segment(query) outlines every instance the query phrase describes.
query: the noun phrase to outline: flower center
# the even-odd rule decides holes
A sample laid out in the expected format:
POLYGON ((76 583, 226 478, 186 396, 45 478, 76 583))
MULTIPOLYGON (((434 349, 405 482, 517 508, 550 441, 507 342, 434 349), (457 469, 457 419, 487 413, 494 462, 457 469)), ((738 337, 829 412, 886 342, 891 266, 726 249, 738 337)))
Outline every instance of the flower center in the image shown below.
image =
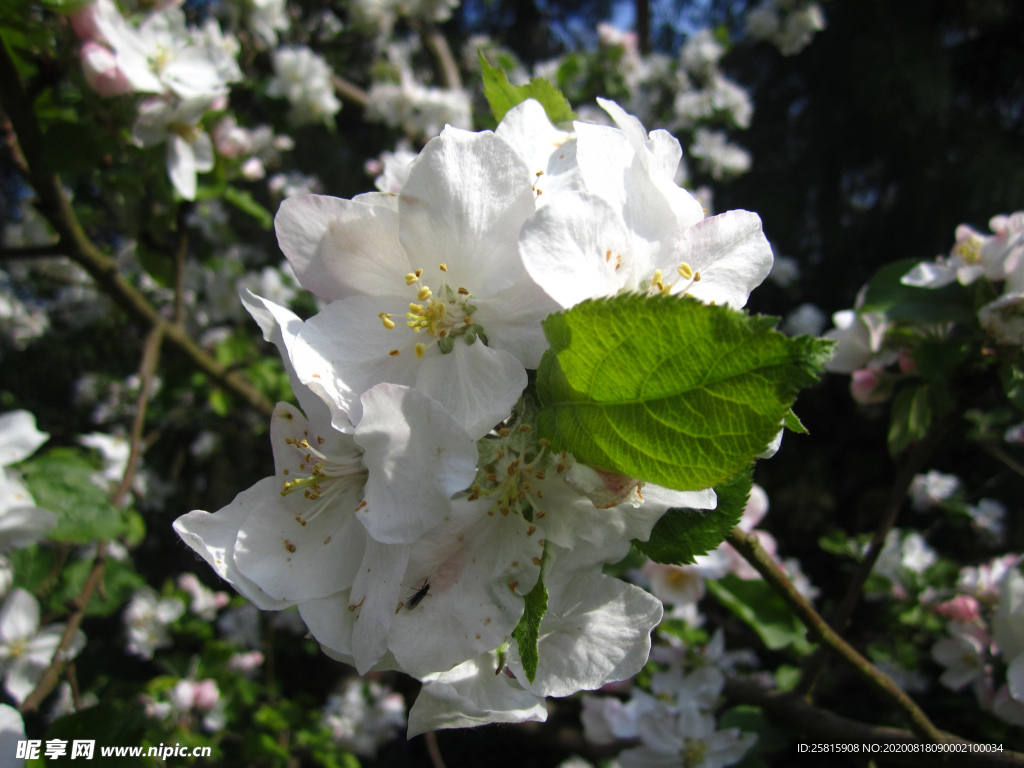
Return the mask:
POLYGON ((640 284, 640 290, 650 296, 661 294, 667 296, 671 293, 678 282, 685 281, 685 285, 680 292, 684 295, 693 296, 687 291, 696 283, 702 279, 700 271, 696 271, 686 262, 682 262, 677 268, 678 279, 670 282, 665 279, 661 269, 655 269, 649 282, 645 281, 640 284))
POLYGON ((329 506, 332 500, 347 489, 365 484, 367 472, 363 466, 361 451, 346 456, 327 454, 311 446, 307 439, 287 438, 285 442, 295 448, 302 457, 299 470, 310 474, 283 481, 281 495, 286 496, 301 491, 304 498, 312 503, 295 518, 303 525, 314 519, 329 506))
POLYGON ((973 265, 980 263, 981 259, 981 252, 985 241, 979 234, 971 234, 964 240, 956 244, 953 250, 954 255, 958 256, 964 264, 973 265))
POLYGON ((10 658, 17 658, 23 655, 27 649, 27 644, 25 640, 21 638, 16 638, 10 642, 9 647, 8 645, 10 658))
POLYGON ((687 739, 684 746, 682 756, 682 762, 683 768, 691 768, 702 763, 707 752, 707 744, 703 740, 697 739, 687 739))
MULTIPOLYGON (((455 339, 461 337, 468 344, 474 343, 478 336, 486 345, 487 339, 482 327, 475 324, 472 315, 477 309, 472 303, 473 298, 468 289, 461 287, 454 289, 443 279, 436 293, 422 281, 423 269, 418 269, 405 275, 406 285, 416 290, 416 301, 409 304, 405 323, 416 333, 425 333, 425 341, 414 344, 414 353, 417 359, 422 359, 430 347, 436 346, 442 354, 451 353, 455 339)), ((397 326, 391 314, 382 312, 377 314, 386 329, 392 330, 397 326)), ((447 272, 447 266, 442 263, 440 269, 442 273, 447 272)), ((398 356, 400 350, 392 350, 391 355, 398 356)))

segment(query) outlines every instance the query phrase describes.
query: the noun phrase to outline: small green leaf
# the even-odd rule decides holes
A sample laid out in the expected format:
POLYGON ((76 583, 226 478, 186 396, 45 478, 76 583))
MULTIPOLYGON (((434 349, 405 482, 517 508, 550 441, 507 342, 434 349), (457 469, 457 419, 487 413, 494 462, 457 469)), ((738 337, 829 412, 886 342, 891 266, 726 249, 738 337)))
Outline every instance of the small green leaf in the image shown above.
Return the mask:
POLYGON ((778 594, 763 580, 745 580, 730 574, 719 580, 707 580, 706 585, 719 601, 756 632, 769 650, 778 650, 791 645, 799 653, 806 653, 812 648, 806 637, 806 629, 778 594))
POLYGON ((547 545, 545 545, 540 576, 534 586, 525 598, 525 609, 522 617, 512 633, 512 637, 516 642, 524 671, 530 683, 534 681, 539 660, 538 642, 541 622, 546 611, 548 602, 548 595, 544 582, 545 566, 549 558, 547 545))
POLYGON ((955 283, 936 289, 905 285, 899 281, 920 262, 916 259, 905 259, 888 265, 877 272, 868 285, 860 312, 883 311, 889 320, 913 322, 934 322, 971 321, 975 316, 970 294, 964 286, 955 283))
POLYGON ((932 410, 930 398, 930 385, 923 383, 916 386, 908 386, 900 390, 893 401, 888 439, 888 444, 891 455, 895 456, 904 450, 908 445, 921 439, 925 436, 932 420, 932 410))
POLYGON ((51 540, 82 544, 99 539, 116 537, 127 530, 122 513, 110 503, 107 493, 92 481, 98 470, 86 457, 73 449, 57 448, 27 463, 22 469, 24 479, 38 506, 53 511, 58 517, 57 527, 48 535, 51 540))
POLYGON ((496 121, 500 122, 508 111, 523 101, 532 98, 538 101, 544 108, 550 121, 555 124, 571 121, 576 117, 568 101, 555 85, 542 78, 532 78, 527 85, 515 86, 509 82, 504 70, 493 66, 487 61, 482 52, 477 51, 481 65, 484 93, 496 121))
POLYGON ((810 434, 807 429, 796 415, 791 408, 787 412, 784 418, 784 425, 786 429, 798 434, 810 434))
POLYGON ((772 441, 801 388, 817 381, 834 343, 807 336, 789 338, 774 330, 775 318, 747 315, 725 306, 710 306, 689 298, 628 294, 609 299, 589 300, 543 321, 550 347, 538 368, 537 385, 542 407, 538 414, 538 428, 554 449, 570 451, 581 462, 677 490, 696 490, 721 484, 747 468, 772 441))
POLYGON ((223 192, 224 199, 243 212, 255 219, 264 230, 268 231, 272 229, 274 217, 268 210, 255 200, 249 191, 227 186, 223 192))
POLYGON ((635 546, 655 562, 681 565, 694 563, 697 556, 704 555, 716 548, 723 542, 728 534, 739 522, 749 497, 752 485, 752 468, 745 471, 725 484, 715 488, 718 499, 717 509, 713 510, 671 509, 656 524, 647 542, 636 541, 635 546))

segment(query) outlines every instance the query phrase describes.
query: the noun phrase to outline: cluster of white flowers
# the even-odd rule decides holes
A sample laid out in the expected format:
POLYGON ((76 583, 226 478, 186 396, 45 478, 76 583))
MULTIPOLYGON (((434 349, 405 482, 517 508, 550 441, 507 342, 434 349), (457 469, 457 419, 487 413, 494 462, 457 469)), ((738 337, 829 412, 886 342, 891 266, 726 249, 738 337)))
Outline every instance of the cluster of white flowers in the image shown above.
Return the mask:
POLYGON ((214 164, 213 143, 199 122, 208 110, 225 107, 229 84, 243 79, 236 60, 239 45, 233 36, 224 34, 216 21, 211 18, 201 27, 188 27, 183 10, 169 3, 147 15, 138 26, 123 17, 113 0, 96 0, 72 16, 72 23, 83 44, 79 52, 86 81, 100 96, 109 97, 132 92, 154 94, 140 105, 132 136, 134 143, 143 148, 167 143, 167 172, 177 192, 188 201, 196 198, 196 173, 210 171, 214 164))
POLYGON ((768 41, 777 47, 784 56, 791 56, 797 54, 809 45, 815 34, 826 29, 826 22, 823 10, 819 3, 805 0, 763 0, 758 5, 748 11, 746 17, 746 32, 753 38, 768 41))
POLYGON ((289 118, 292 124, 298 126, 313 123, 329 123, 342 106, 335 95, 332 80, 333 71, 323 58, 306 46, 281 47, 273 55, 274 75, 267 87, 268 96, 288 98, 291 108, 289 118))
POLYGON ((1024 579, 1019 570, 1020 556, 1008 553, 980 566, 962 568, 956 589, 958 594, 934 606, 934 611, 951 620, 947 626, 948 636, 937 641, 932 648, 932 658, 945 669, 939 680, 947 688, 959 691, 970 685, 980 707, 1015 725, 1024 725, 1024 579), (1005 667, 1005 683, 997 687, 995 673, 997 660, 1005 667))
POLYGON ((982 277, 994 282, 1003 282, 1003 295, 978 309, 978 317, 981 324, 1000 344, 1024 345, 1024 210, 1012 214, 993 216, 989 223, 992 235, 981 234, 966 223, 956 227, 954 244, 947 258, 939 257, 936 261, 920 263, 901 280, 904 284, 938 289, 955 281, 967 286, 982 277))
POLYGON ((280 152, 291 150, 295 144, 289 135, 275 135, 272 128, 266 124, 250 129, 238 125, 236 118, 232 115, 227 115, 219 121, 212 133, 212 140, 217 151, 222 157, 236 159, 240 162, 240 171, 243 178, 252 181, 264 178, 266 174, 266 167, 280 163, 280 152))
POLYGON ((177 597, 161 597, 152 587, 144 587, 134 594, 125 611, 123 618, 127 634, 127 652, 145 659, 151 659, 158 648, 171 646, 169 626, 180 618, 186 612, 185 604, 177 597))
POLYGON ((618 755, 616 764, 624 768, 652 768, 656 766, 680 765, 697 768, 721 768, 739 762, 756 742, 756 734, 743 732, 736 728, 717 729, 714 710, 718 707, 725 682, 724 670, 730 670, 738 664, 756 665, 756 659, 749 651, 726 653, 723 635, 720 629, 704 648, 687 649, 673 636, 660 632, 666 643, 652 647, 651 659, 666 667, 650 676, 650 693, 634 688, 625 702, 616 697, 582 696, 582 718, 586 739, 596 744, 611 744, 619 740, 638 740, 640 745, 625 750, 618 755))
POLYGON ((411 56, 415 48, 414 43, 394 43, 386 47, 387 60, 396 74, 392 80, 374 82, 369 92, 367 115, 369 119, 383 122, 393 127, 399 127, 412 139, 424 139, 436 136, 445 125, 466 129, 472 128, 472 114, 470 94, 463 89, 430 87, 422 84, 416 76, 411 63, 411 56))
POLYGON ((190 677, 179 680, 168 690, 164 693, 164 699, 145 696, 140 697, 144 706, 147 716, 159 720, 173 720, 180 723, 189 721, 198 716, 203 728, 209 732, 215 732, 224 728, 227 722, 225 710, 226 702, 221 696, 217 683, 212 679, 197 680, 190 677))
POLYGON ((51 511, 37 507, 34 499, 17 470, 10 466, 28 458, 44 443, 49 439, 49 435, 38 430, 34 416, 27 411, 19 410, 0 414, 0 588, 0 594, 5 593, 10 586, 13 575, 10 563, 3 555, 15 549, 26 547, 44 538, 57 524, 57 516, 51 511))
POLYGON ((331 731, 335 742, 342 747, 364 757, 375 757, 380 746, 393 739, 406 724, 405 704, 401 695, 374 681, 367 681, 357 678, 349 678, 340 693, 330 696, 323 710, 322 721, 331 731))
POLYGON ((301 409, 278 403, 270 424, 276 471, 214 514, 196 510, 176 520, 176 531, 224 578, 258 607, 274 611, 294 605, 326 653, 358 669, 401 669, 426 683, 409 715, 409 731, 545 719, 544 699, 632 677, 647 660, 651 629, 662 619, 662 604, 643 590, 601 573, 603 565, 623 559, 633 538, 645 539, 669 507, 708 509, 716 506, 714 491, 677 492, 588 468, 538 438, 522 394, 547 345, 540 322, 553 312, 591 298, 627 293, 683 295, 740 308, 771 268, 771 252, 756 215, 738 210, 705 219, 700 203, 672 181, 682 153, 678 142, 663 130, 651 133, 614 103, 601 101, 618 127, 575 123, 575 134, 554 127, 537 101, 527 100, 510 111, 495 132, 470 133, 449 126, 413 160, 400 194, 368 193, 349 200, 307 195, 284 201, 276 219, 278 240, 301 285, 329 304, 305 323, 284 307, 249 293, 241 298, 268 338, 279 347, 301 409), (513 632, 523 616, 526 597, 542 577, 549 601, 539 631, 539 660, 531 680, 513 632))
MULTIPOLYGON (((893 528, 888 533, 871 574, 881 576, 888 581, 892 595, 900 600, 908 596, 907 588, 910 580, 925 573, 937 560, 937 555, 920 533, 913 531, 905 533, 897 528, 893 528)), ((866 593, 868 597, 880 597, 883 593, 867 588, 866 593)), ((868 544, 864 544, 861 552, 866 552, 868 544)))

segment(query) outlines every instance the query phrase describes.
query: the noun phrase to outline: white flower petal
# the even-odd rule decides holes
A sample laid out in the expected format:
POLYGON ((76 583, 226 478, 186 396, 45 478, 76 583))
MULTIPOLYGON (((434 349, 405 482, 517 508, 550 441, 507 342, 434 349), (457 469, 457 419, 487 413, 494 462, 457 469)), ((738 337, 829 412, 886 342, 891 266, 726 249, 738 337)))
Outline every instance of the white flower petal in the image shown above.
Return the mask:
POLYGON ((530 721, 544 722, 548 714, 543 699, 522 689, 517 682, 502 674, 494 674, 497 667, 497 654, 490 652, 467 661, 448 671, 431 677, 422 688, 409 714, 408 738, 436 729, 471 727, 493 723, 514 723, 530 721))
POLYGON ((454 502, 451 518, 425 537, 413 547, 402 593, 405 602, 426 582, 431 588, 418 605, 405 607, 395 616, 389 633, 388 644, 403 669, 417 677, 444 670, 499 646, 517 625, 524 608, 523 597, 535 584, 540 572, 543 530, 515 515, 487 514, 490 503, 486 498, 475 502, 454 502))
POLYGON ((474 133, 448 127, 439 136, 431 140, 412 164, 400 197, 400 238, 415 268, 434 268, 435 263, 416 263, 427 255, 436 263, 446 263, 448 270, 446 277, 450 284, 467 287, 475 296, 485 297, 516 284, 522 269, 516 248, 521 225, 534 210, 534 196, 527 166, 506 142, 490 132, 474 133))
MULTIPOLYGON (((677 264, 686 261, 695 272, 700 272, 703 279, 684 289, 703 302, 713 302, 739 308, 745 305, 751 291, 761 283, 770 272, 773 260, 771 248, 762 231, 760 218, 755 214, 740 210, 733 210, 698 222, 684 232, 674 256, 673 273, 677 264)), ((675 284, 675 292, 682 292, 687 281, 681 280, 675 284)))
MULTIPOLYGON (((35 507, 16 507, 3 510, 0 514, 0 552, 7 552, 28 546, 42 539, 57 525, 58 519, 56 514, 46 509, 35 507)), ((9 483, 0 483, 0 490, 5 486, 10 487, 9 483)), ((4 502, 0 499, 0 507, 4 507, 4 502)))
POLYGON ((29 412, 25 410, 17 410, 0 415, 0 467, 4 467, 28 458, 44 443, 49 439, 49 434, 37 430, 35 417, 29 412))
POLYGON ((18 742, 26 739, 24 724, 21 714, 14 708, 5 704, 0 704, 0 753, 8 756, 12 768, 22 768, 25 760, 13 757, 17 751, 18 742))
POLYGON ((196 171, 204 173, 213 170, 215 163, 214 148, 210 136, 204 131, 200 131, 195 138, 192 144, 193 151, 195 159, 195 165, 196 171))
POLYGON ((167 141, 166 159, 168 173, 174 187, 185 200, 194 200, 197 186, 196 178, 197 164, 192 144, 176 133, 171 133, 167 141))
POLYGON ((548 169, 550 156, 569 139, 570 134, 555 127, 550 121, 543 106, 534 99, 527 99, 508 111, 495 131, 496 135, 508 143, 527 166, 531 181, 543 175, 548 169))
POLYGON ((528 219, 521 232, 519 246, 523 262, 531 278, 563 308, 571 307, 588 298, 613 295, 626 286, 627 279, 632 273, 632 254, 630 237, 620 217, 607 202, 594 194, 569 192, 557 196, 528 219))
POLYGON ((358 618, 354 625, 352 637, 353 656, 357 671, 360 675, 364 674, 380 660, 387 649, 388 631, 395 615, 404 576, 409 558, 409 545, 382 544, 370 538, 366 542, 365 553, 351 590, 352 604, 357 606, 358 618))
POLYGON ((280 486, 276 477, 268 477, 237 496, 231 503, 214 514, 203 511, 193 511, 177 519, 173 526, 184 542, 201 555, 218 574, 258 607, 267 610, 278 610, 288 607, 291 603, 273 598, 240 572, 235 564, 234 553, 238 531, 256 505, 260 503, 268 496, 279 492, 280 486))
POLYGON ((39 626, 40 610, 39 603, 33 595, 21 588, 16 588, 5 600, 0 609, 0 642, 7 644, 17 640, 27 640, 35 634, 39 626))
POLYGON ((275 226, 279 244, 293 268, 300 284, 320 297, 333 300, 359 294, 374 296, 400 294, 405 288, 404 275, 413 270, 398 238, 398 197, 394 195, 361 195, 351 201, 321 195, 302 195, 283 201, 275 218, 275 226))
POLYGON ((364 493, 365 506, 361 507, 357 515, 371 537, 382 543, 411 544, 439 523, 450 513, 452 495, 469 487, 476 473, 477 451, 474 441, 435 400, 420 392, 400 385, 379 384, 362 395, 363 415, 355 431, 355 442, 364 450, 363 461, 369 473, 364 493))

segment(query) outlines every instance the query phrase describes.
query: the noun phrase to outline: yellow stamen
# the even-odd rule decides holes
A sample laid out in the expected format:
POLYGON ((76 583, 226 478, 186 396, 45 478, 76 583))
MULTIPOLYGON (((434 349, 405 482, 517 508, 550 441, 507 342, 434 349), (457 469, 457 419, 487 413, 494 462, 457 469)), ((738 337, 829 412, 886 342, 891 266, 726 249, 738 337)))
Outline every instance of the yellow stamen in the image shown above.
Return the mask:
POLYGON ((425 352, 426 348, 424 343, 417 343, 414 347, 414 354, 417 359, 423 359, 425 356, 425 352))
POLYGON ((415 272, 415 276, 418 278, 422 276, 423 270, 421 269, 416 269, 415 272))
POLYGON ((400 352, 398 349, 394 349, 389 352, 390 357, 391 356, 399 356, 400 352))
POLYGON ((693 278, 694 282, 699 282, 701 279, 701 273, 698 271, 694 273, 694 277, 693 278))
POLYGON ((692 279, 694 272, 690 265, 686 262, 682 262, 677 268, 677 272, 678 272, 680 276, 687 280, 692 279))
POLYGON ((421 314, 423 311, 423 306, 419 304, 414 303, 410 303, 408 306, 410 313, 417 315, 421 314))
POLYGON ((389 330, 395 328, 395 323, 390 319, 391 315, 387 313, 382 312, 377 314, 381 320, 384 327, 389 330))
POLYGON ((418 276, 413 273, 407 273, 405 276, 405 280, 407 285, 411 285, 418 280, 418 276))
POLYGON ((448 269, 445 263, 440 263, 440 268, 442 272, 446 272, 449 270, 448 269))
POLYGON ((429 287, 424 286, 419 289, 417 296, 417 300, 424 301, 432 297, 432 293, 429 287))

